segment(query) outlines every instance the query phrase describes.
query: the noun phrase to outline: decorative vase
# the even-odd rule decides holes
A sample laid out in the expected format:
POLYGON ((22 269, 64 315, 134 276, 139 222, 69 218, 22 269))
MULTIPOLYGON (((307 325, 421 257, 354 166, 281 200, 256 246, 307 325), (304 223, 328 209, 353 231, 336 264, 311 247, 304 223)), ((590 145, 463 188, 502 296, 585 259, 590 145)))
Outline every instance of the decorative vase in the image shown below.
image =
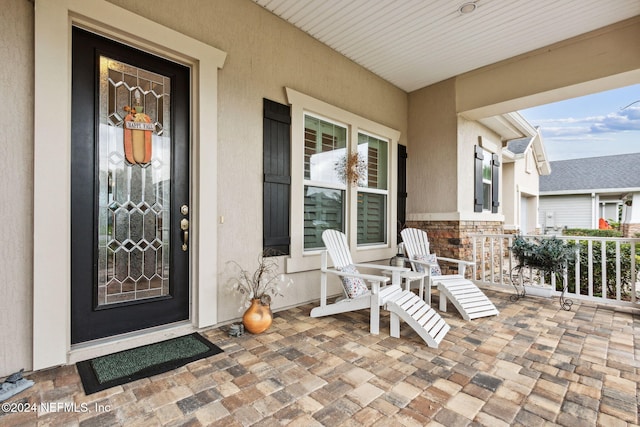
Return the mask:
POLYGON ((259 334, 267 330, 270 326, 272 324, 273 316, 269 305, 263 305, 259 299, 252 299, 251 305, 245 312, 243 316, 243 323, 247 331, 254 334, 259 334))

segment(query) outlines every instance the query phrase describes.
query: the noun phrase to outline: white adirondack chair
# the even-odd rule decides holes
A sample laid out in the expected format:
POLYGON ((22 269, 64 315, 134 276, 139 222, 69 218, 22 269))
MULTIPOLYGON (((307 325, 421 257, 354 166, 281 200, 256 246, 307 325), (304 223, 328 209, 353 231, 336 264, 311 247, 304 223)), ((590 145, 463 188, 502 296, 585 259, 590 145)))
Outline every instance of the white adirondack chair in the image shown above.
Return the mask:
POLYGON ((428 286, 436 286, 440 293, 440 311, 447 312, 447 299, 451 301, 466 321, 481 317, 498 315, 499 311, 484 293, 470 280, 464 277, 466 268, 473 266, 472 262, 443 257, 436 257, 436 262, 424 260, 425 256, 430 255, 428 237, 425 231, 413 228, 405 228, 401 233, 405 250, 414 271, 419 271, 421 266, 427 274, 428 286), (457 264, 459 274, 451 275, 433 275, 432 268, 437 267, 439 261, 449 262, 457 264))
POLYGON ((311 317, 319 317, 368 308, 371 310, 370 321, 370 333, 379 335, 379 319, 380 307, 386 303, 389 298, 402 292, 400 274, 408 270, 407 268, 368 264, 354 264, 348 246, 346 237, 342 232, 335 230, 325 230, 321 236, 327 249, 321 253, 321 287, 320 306, 311 309, 311 317), (327 289, 328 275, 334 275, 340 277, 358 278, 370 283, 370 290, 361 296, 350 298, 344 289, 344 297, 331 304, 327 303, 327 289), (386 276, 347 272, 340 270, 351 265, 358 267, 369 268, 383 271, 392 271, 391 278, 386 276), (334 268, 328 268, 327 253, 331 258, 334 268))
POLYGON ((401 274, 410 270, 403 267, 394 267, 385 265, 365 264, 354 264, 350 253, 345 235, 337 230, 325 230, 322 236, 327 250, 322 252, 321 265, 321 289, 320 306, 313 308, 310 313, 311 317, 318 317, 370 308, 370 333, 379 335, 380 307, 383 306, 390 311, 390 336, 400 338, 400 320, 402 319, 414 329, 430 347, 437 347, 450 328, 439 315, 420 298, 407 289, 401 289, 401 274), (327 283, 329 275, 361 279, 370 282, 370 287, 364 294, 350 298, 345 288, 345 298, 340 299, 333 303, 327 303, 327 283), (391 272, 391 277, 343 271, 348 266, 371 268, 391 272), (331 258, 335 268, 328 268, 327 253, 331 258))

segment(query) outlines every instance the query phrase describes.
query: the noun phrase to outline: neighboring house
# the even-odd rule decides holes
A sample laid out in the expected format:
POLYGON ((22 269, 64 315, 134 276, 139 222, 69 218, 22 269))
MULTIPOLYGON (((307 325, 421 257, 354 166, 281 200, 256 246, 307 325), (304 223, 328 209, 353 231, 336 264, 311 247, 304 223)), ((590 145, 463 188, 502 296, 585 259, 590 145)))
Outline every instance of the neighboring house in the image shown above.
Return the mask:
POLYGON ((621 228, 626 237, 631 236, 640 231, 640 209, 633 210, 633 206, 640 206, 640 153, 576 159, 551 162, 552 174, 540 177, 540 203, 539 210, 544 232, 548 234, 561 232, 563 228, 578 228, 597 229, 601 218, 608 221, 621 222, 621 228))
MULTIPOLYGON (((435 250, 470 259, 470 232, 502 232, 504 224, 515 226, 523 219, 507 206, 517 207, 518 194, 536 195, 534 185, 503 184, 512 160, 503 145, 513 139, 536 137, 511 120, 508 112, 592 91, 629 84, 640 68, 636 34, 640 32, 640 18, 633 18, 563 41, 560 33, 532 52, 501 52, 491 40, 472 49, 483 60, 457 74, 446 71, 434 74, 433 84, 400 88, 250 0, 132 2, 127 0, 7 0, 0 15, 1 53, 0 85, 3 101, 0 177, 3 199, 0 220, 9 227, 0 259, 4 291, 0 303, 0 374, 56 366, 238 320, 241 299, 228 290, 232 260, 251 270, 265 246, 281 251, 280 266, 295 284, 272 303, 275 310, 319 300, 320 232, 327 227, 344 229, 355 262, 387 260, 396 254, 397 220, 406 214, 405 224, 429 230, 435 250), (364 172, 353 183, 342 180, 339 166, 357 153, 364 163, 364 172)), ((455 35, 489 26, 442 4, 441 13, 449 18, 416 25, 429 31, 439 21, 458 26, 455 35)), ((334 2, 290 2, 313 19, 317 8, 334 2)), ((393 49, 364 42, 362 49, 383 60, 393 49)), ((367 25, 368 34, 398 35, 395 26, 367 25)), ((500 2, 488 2, 480 8, 490 16, 503 17, 500 2)), ((443 48, 418 42, 420 53, 443 48)), ((543 164, 534 138, 530 152, 543 164)), ((408 8, 385 8, 409 17, 408 8)), ((404 75, 403 64, 392 61, 391 67, 404 75)), ((517 21, 521 5, 506 20, 517 21)), ((348 22, 365 20, 368 12, 348 22)), ((521 182, 514 169, 513 184, 521 182)), ((340 292, 337 281, 331 291, 340 292)))

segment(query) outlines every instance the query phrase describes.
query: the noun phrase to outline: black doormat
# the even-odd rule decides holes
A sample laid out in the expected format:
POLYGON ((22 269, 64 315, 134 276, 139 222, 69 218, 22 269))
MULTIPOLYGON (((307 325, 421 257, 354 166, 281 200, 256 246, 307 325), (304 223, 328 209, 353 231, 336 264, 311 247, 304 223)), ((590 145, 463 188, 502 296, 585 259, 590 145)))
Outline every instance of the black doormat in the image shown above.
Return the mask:
POLYGON ((221 353, 223 350, 197 333, 188 335, 115 353, 76 363, 86 396, 112 387, 172 370, 194 361, 221 353))

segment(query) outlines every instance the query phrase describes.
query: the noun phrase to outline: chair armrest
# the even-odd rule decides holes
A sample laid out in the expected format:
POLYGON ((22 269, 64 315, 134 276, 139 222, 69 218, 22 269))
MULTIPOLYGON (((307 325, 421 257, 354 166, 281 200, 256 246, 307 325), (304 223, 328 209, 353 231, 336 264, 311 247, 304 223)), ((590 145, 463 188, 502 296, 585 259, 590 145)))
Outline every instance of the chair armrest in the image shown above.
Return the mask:
POLYGON ((442 261, 460 264, 463 264, 470 267, 474 265, 475 264, 471 261, 467 261, 456 259, 438 256, 436 257, 438 261, 442 261))
POLYGON ((373 264, 365 263, 361 263, 357 264, 353 264, 357 267, 362 267, 376 269, 391 271, 404 272, 410 271, 412 269, 405 267, 401 267, 389 266, 373 264))
POLYGON ((359 273, 353 273, 345 272, 334 269, 324 269, 321 271, 339 276, 360 278, 372 282, 387 283, 390 279, 389 277, 383 276, 372 275, 359 273))
POLYGON ((435 262, 430 262, 422 260, 412 260, 409 262, 422 265, 426 267, 437 267, 439 263, 435 262))

